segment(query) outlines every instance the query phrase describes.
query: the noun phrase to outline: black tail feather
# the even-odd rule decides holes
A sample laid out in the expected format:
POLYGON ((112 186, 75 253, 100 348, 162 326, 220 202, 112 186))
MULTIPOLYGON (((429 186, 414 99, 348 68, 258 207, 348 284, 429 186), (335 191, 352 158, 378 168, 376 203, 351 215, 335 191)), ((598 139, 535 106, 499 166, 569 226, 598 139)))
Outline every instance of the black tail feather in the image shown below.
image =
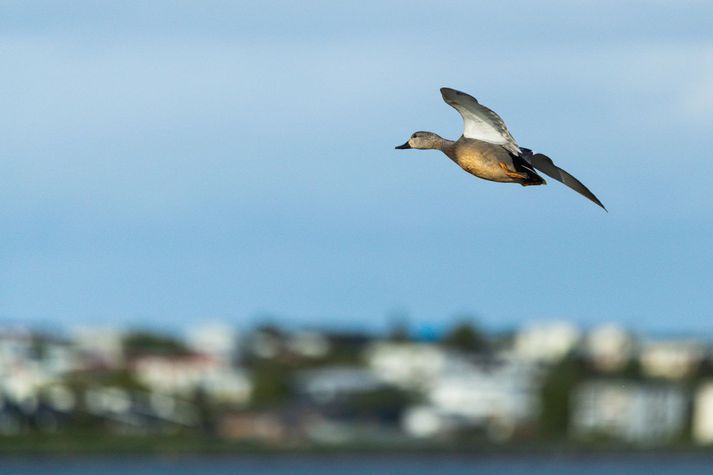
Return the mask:
POLYGON ((550 158, 540 153, 533 154, 531 150, 522 148, 522 154, 519 158, 526 162, 535 169, 540 171, 554 179, 559 181, 590 200, 606 211, 606 207, 600 201, 586 186, 573 176, 564 170, 556 166, 550 158))
POLYGON ((512 156, 514 166, 517 171, 522 172, 527 174, 527 179, 521 183, 524 186, 530 186, 543 185, 547 182, 539 175, 537 173, 529 162, 525 160, 522 156, 512 156))

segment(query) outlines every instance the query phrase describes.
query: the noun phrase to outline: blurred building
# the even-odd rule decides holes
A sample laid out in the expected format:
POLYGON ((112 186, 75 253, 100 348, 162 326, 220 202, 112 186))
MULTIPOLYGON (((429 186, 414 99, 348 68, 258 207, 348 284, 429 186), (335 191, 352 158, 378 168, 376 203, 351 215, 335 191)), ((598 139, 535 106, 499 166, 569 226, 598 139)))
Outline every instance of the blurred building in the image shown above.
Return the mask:
POLYGON ((639 359, 642 371, 646 376, 673 379, 683 378, 691 375, 698 367, 704 358, 705 354, 705 346, 700 342, 685 340, 667 340, 663 341, 648 341, 641 344, 639 352, 639 359))
POLYGON ((222 361, 207 355, 199 354, 189 354, 185 355, 153 355, 138 357, 132 363, 132 369, 135 373, 138 380, 153 391, 162 394, 190 397, 200 391, 214 401, 236 404, 244 404, 249 401, 252 385, 246 374, 241 370, 226 364, 222 361))
POLYGON ((423 389, 429 387, 432 381, 451 367, 460 368, 467 364, 463 358, 436 345, 423 343, 378 342, 370 345, 365 352, 365 357, 368 367, 372 369, 378 377, 387 382, 406 389, 423 389))
POLYGON ((598 369, 604 371, 612 371, 620 369, 626 365, 632 358, 635 350, 632 336, 624 329, 618 325, 614 324, 606 324, 590 330, 585 338, 584 351, 585 357, 598 369))
POLYGON ((519 358, 538 363, 555 363, 569 354, 576 346, 580 338, 580 332, 573 324, 566 322, 546 322, 542 323, 531 323, 517 332, 514 343, 514 352, 519 358))
POLYGON ((578 386, 572 396, 571 429, 574 436, 581 438, 607 438, 637 444, 658 444, 670 442, 682 435, 686 422, 688 402, 684 390, 679 386, 621 380, 588 381, 578 386))
POLYGON ((0 329, 0 371, 5 371, 13 367, 18 364, 34 359, 35 355, 33 349, 33 337, 30 331, 26 329, 18 327, 10 327, 0 329))
POLYGON ((122 433, 160 433, 203 429, 234 439, 280 444, 414 443, 409 438, 486 437, 497 442, 534 436, 551 407, 568 408, 570 436, 588 439, 604 438, 634 444, 662 444, 675 441, 687 427, 688 407, 692 398, 692 439, 698 444, 713 444, 713 382, 705 382, 693 393, 690 383, 710 369, 707 353, 709 342, 679 339, 638 341, 615 324, 598 327, 583 337, 573 324, 553 322, 527 325, 511 339, 500 339, 487 353, 444 344, 387 340, 365 334, 324 334, 317 332, 291 332, 269 325, 243 338, 240 347, 233 329, 223 324, 208 324, 191 329, 184 340, 158 334, 127 334, 108 328, 83 328, 74 332, 71 339, 43 336, 22 328, 0 329, 0 434, 92 427, 122 433), (634 360, 640 364, 620 374, 630 378, 590 380, 571 388, 583 377, 603 377, 602 373, 621 369, 634 360), (554 364, 573 353, 591 363, 583 365, 579 358, 566 365, 554 364), (249 405, 255 384, 255 394, 268 394, 258 405, 249 405), (686 385, 672 381, 686 377, 686 385))
POLYGON ((229 325, 217 322, 211 322, 190 328, 186 333, 187 336, 186 341, 189 348, 194 352, 208 355, 226 364, 231 364, 237 356, 239 352, 238 341, 238 336, 236 330, 229 325))
POLYGON ((327 337, 320 333, 312 331, 301 331, 289 336, 286 344, 289 351, 299 356, 307 358, 318 358, 326 356, 330 350, 330 343, 327 337))
POLYGON ((99 366, 113 368, 122 366, 124 362, 123 345, 123 335, 118 329, 110 327, 85 327, 76 327, 72 333, 72 342, 85 361, 91 366, 99 366))
POLYGON ((707 381, 698 388, 695 394, 693 408, 692 431, 692 438, 696 443, 708 445, 713 444, 713 381, 707 381))
POLYGON ((19 428, 19 420, 36 413, 42 405, 41 393, 44 388, 60 380, 64 373, 76 367, 76 361, 67 345, 53 340, 41 338, 22 328, 16 327, 0 329, 0 413, 0 432, 12 432, 19 428))
POLYGON ((305 371, 300 374, 298 380, 298 390, 309 399, 320 404, 329 403, 356 394, 374 391, 385 387, 385 383, 370 370, 358 367, 335 366, 305 371))
POLYGON ((534 420, 539 412, 539 396, 540 370, 533 365, 519 360, 509 360, 495 364, 462 366, 455 370, 446 370, 436 376, 424 392, 426 403, 409 408, 403 420, 404 431, 415 437, 429 437, 464 428, 481 427, 492 439, 503 440, 509 438, 517 427, 534 420))

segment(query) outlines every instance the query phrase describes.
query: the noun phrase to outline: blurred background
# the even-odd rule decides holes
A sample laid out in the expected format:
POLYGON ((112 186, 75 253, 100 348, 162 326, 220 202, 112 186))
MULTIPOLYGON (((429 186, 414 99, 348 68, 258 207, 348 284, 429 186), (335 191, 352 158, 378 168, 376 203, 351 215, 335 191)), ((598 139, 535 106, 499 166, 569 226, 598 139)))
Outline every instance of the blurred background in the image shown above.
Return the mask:
POLYGON ((0 177, 0 400, 0 449, 8 451, 80 447, 170 450, 176 447, 242 449, 339 447, 444 448, 560 446, 691 447, 713 443, 713 190, 713 29, 713 8, 705 1, 388 2, 176 2, 0 1, 0 177), (394 151, 417 129, 456 139, 463 121, 439 96, 442 85, 467 91, 503 117, 519 144, 547 154, 590 187, 609 209, 607 214, 557 182, 528 189, 476 180, 436 152, 394 151))

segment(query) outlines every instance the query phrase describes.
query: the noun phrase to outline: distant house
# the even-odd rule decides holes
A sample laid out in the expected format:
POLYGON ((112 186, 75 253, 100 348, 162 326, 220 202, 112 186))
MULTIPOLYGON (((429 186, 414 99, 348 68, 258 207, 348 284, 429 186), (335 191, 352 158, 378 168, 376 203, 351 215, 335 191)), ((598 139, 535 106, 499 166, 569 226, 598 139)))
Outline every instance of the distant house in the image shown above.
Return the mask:
POLYGON ((327 355, 331 346, 328 338, 320 333, 316 332, 301 331, 289 336, 287 340, 287 348, 293 353, 301 357, 312 358, 318 358, 327 355))
POLYGON ((450 367, 460 367, 464 365, 464 359, 436 345, 423 343, 410 343, 378 342, 367 347, 365 354, 368 367, 380 378, 385 381, 406 389, 422 389, 430 385, 432 381, 450 367))
POLYGON ((32 352, 33 341, 32 333, 27 330, 22 328, 2 328, 0 331, 0 371, 10 368, 18 364, 26 362, 34 358, 32 352))
POLYGON ((425 391, 426 405, 413 406, 406 414, 403 421, 403 426, 406 432, 417 437, 431 436, 465 427, 480 427, 488 431, 489 435, 498 440, 507 439, 517 427, 534 420, 539 411, 539 392, 540 370, 532 365, 516 360, 511 360, 492 365, 482 366, 473 364, 466 368, 462 367, 455 371, 445 371, 436 377, 425 391))
POLYGON ((365 368, 342 366, 333 366, 325 368, 311 370, 302 372, 298 379, 298 389, 300 393, 306 396, 311 400, 318 403, 328 403, 352 395, 377 390, 385 387, 385 383, 372 372, 365 368))
POLYGON ((669 442, 681 435, 685 426, 688 402, 685 391, 680 387, 668 384, 646 383, 621 380, 587 381, 578 386, 572 396, 570 425, 573 436, 581 438, 604 437, 637 444, 657 444, 669 442))
POLYGON ((37 360, 47 372, 58 377, 70 372, 83 369, 85 366, 83 361, 76 353, 69 343, 47 340, 41 341, 41 355, 37 360))
POLYGON ((580 338, 580 332, 573 324, 566 322, 546 322, 544 323, 533 323, 526 326, 517 332, 514 342, 514 353, 520 358, 537 363, 554 363, 562 359, 574 349, 580 338))
POLYGON ((676 379, 688 376, 698 367, 705 355, 705 346, 701 342, 682 340, 667 340, 663 341, 649 341, 642 343, 639 352, 639 359, 642 371, 648 376, 676 379))
POLYGON ((430 405, 423 404, 409 407, 405 412, 402 419, 402 429, 409 436, 417 438, 431 438, 448 434, 458 429, 462 426, 458 417, 448 414, 430 405))
POLYGON ((713 381, 708 381, 700 386, 696 392, 694 398, 692 429, 692 438, 696 443, 707 445, 713 444, 713 381))
POLYGON ((190 328, 187 333, 186 343, 190 349, 197 353, 209 355, 229 365, 237 356, 239 352, 238 337, 237 332, 229 325, 217 322, 211 323, 205 323, 195 327, 190 328))
POLYGON ((634 353, 634 341, 632 337, 626 330, 615 324, 604 324, 590 331, 587 335, 585 339, 583 348, 585 357, 591 362, 593 366, 603 371, 612 371, 620 369, 626 365, 631 359, 634 353))
POLYGON ((72 333, 72 341, 76 349, 82 356, 88 366, 97 366, 115 368, 122 366, 124 362, 123 345, 123 334, 117 329, 109 327, 76 327, 72 333))
POLYGON ((11 373, 0 373, 0 398, 7 401, 22 407, 25 412, 32 412, 37 406, 40 389, 44 386, 54 381, 53 377, 45 372, 39 364, 32 362, 23 362, 14 366, 11 373))
POLYGON ((139 381, 154 391, 161 393, 185 396, 190 396, 197 390, 202 390, 213 400, 238 404, 243 404, 249 401, 252 386, 250 380, 244 372, 228 365, 221 360, 208 355, 196 354, 184 355, 154 355, 138 357, 130 364, 139 381))
POLYGON ((38 359, 33 350, 33 335, 28 331, 21 328, 14 328, 0 330, 0 405, 5 400, 22 408, 27 412, 31 412, 37 406, 39 389, 44 385, 53 381, 53 376, 38 359))

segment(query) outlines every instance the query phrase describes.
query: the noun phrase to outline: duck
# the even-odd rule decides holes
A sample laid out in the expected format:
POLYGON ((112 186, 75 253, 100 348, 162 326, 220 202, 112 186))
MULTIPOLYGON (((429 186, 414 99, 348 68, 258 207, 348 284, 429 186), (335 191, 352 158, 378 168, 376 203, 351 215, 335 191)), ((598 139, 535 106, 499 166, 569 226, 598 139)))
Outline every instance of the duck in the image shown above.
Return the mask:
POLYGON ((547 156, 519 146, 511 134, 502 118, 492 110, 481 104, 472 95, 453 89, 444 87, 439 90, 444 101, 455 109, 462 117, 464 124, 463 134, 455 141, 443 138, 433 132, 419 131, 412 134, 406 143, 394 148, 399 149, 439 150, 465 171, 479 178, 500 183, 515 183, 524 186, 537 186, 546 184, 546 180, 538 174, 538 171, 562 183, 588 199, 606 211, 606 207, 602 203, 583 183, 566 171, 560 168, 547 156))

